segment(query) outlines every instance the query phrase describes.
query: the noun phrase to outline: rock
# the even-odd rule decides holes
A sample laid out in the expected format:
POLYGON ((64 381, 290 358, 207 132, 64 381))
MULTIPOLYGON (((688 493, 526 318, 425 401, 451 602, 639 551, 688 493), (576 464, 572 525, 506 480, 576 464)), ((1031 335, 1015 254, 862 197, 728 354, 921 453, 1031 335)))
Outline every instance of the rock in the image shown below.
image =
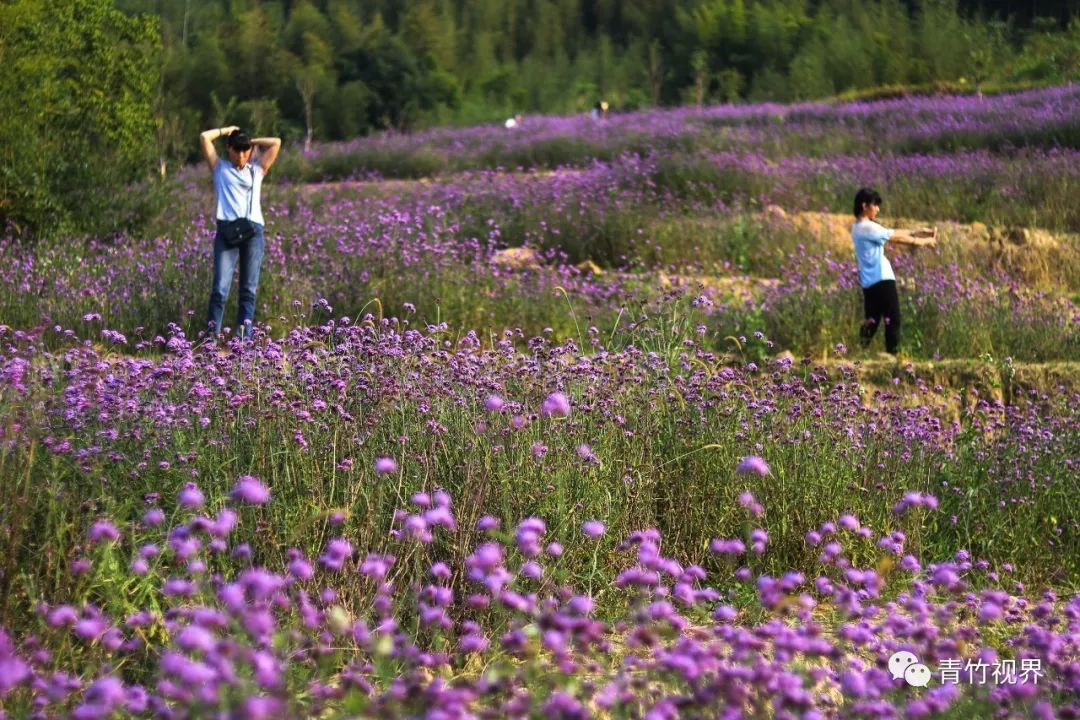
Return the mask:
POLYGON ((542 263, 542 259, 539 253, 531 248, 525 247, 514 247, 504 249, 494 253, 491 259, 491 263, 502 269, 511 271, 530 270, 539 269, 542 263))
POLYGON ((1058 248, 1059 243, 1052 233, 1042 229, 1013 226, 999 232, 1000 242, 1007 243, 1019 247, 1027 247, 1058 248))
POLYGON ((1028 228, 1025 236, 1028 244, 1035 247, 1054 249, 1060 248, 1061 244, 1052 232, 1041 229, 1034 229, 1028 228))

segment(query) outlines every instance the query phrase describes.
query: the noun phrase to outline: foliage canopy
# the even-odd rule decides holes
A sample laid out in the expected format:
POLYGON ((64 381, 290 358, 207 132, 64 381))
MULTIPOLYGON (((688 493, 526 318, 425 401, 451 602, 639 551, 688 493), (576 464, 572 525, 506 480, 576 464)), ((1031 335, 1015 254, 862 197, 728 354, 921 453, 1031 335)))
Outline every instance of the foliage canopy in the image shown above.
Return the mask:
POLYGON ((135 178, 154 155, 154 119, 152 103, 157 85, 160 42, 156 20, 145 16, 128 16, 117 10, 109 0, 69 0, 60 4, 41 0, 17 0, 0 5, 0 83, 0 101, 5 109, 0 115, 0 219, 15 229, 56 230, 97 226, 115 209, 103 191, 135 178))

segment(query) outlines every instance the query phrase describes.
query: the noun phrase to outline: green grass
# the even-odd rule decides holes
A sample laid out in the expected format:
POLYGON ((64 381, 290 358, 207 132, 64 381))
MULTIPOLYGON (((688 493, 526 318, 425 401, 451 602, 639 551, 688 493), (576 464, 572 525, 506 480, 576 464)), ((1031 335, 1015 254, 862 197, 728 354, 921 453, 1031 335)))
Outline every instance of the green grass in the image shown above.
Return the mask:
MULTIPOLYGON (((754 567, 769 573, 814 567, 814 551, 803 543, 803 533, 848 511, 879 531, 902 529, 910 536, 909 552, 944 560, 960 549, 1018 567, 1016 578, 1038 585, 1080 582, 1080 554, 1072 551, 1079 504, 1061 462, 1076 455, 1080 435, 1058 429, 1057 454, 1029 454, 1012 435, 991 430, 996 412, 984 407, 960 412, 960 432, 949 452, 919 442, 908 415, 890 404, 849 415, 861 402, 857 387, 841 375, 811 377, 807 368, 773 377, 770 371, 718 389, 706 410, 693 400, 694 389, 717 379, 723 367, 703 362, 669 376, 639 367, 640 383, 620 383, 616 365, 609 369, 612 384, 565 380, 576 403, 613 407, 623 422, 580 411, 568 420, 538 420, 515 432, 506 415, 492 416, 455 399, 463 389, 416 353, 373 365, 352 380, 341 404, 351 420, 330 412, 304 423, 282 409, 304 397, 292 378, 315 369, 324 377, 348 377, 349 355, 335 354, 329 336, 314 340, 290 362, 271 363, 240 357, 232 368, 252 398, 235 410, 223 395, 206 412, 212 424, 163 425, 137 411, 118 428, 122 436, 110 446, 123 460, 93 454, 81 461, 43 449, 44 411, 61 406, 60 359, 49 361, 54 382, 37 385, 26 397, 3 397, 4 416, 26 428, 27 440, 0 450, 0 469, 7 478, 0 501, 10 544, 3 590, 9 622, 24 618, 37 601, 63 597, 125 605, 145 596, 152 578, 119 594, 114 586, 129 547, 84 578, 70 574, 71 548, 83 544, 88 525, 105 514, 133 533, 145 493, 158 492, 168 513, 182 484, 195 476, 209 498, 223 498, 241 473, 257 475, 272 487, 276 499, 266 508, 245 510, 245 521, 261 528, 254 546, 257 563, 275 564, 295 545, 314 558, 328 538, 344 531, 360 547, 374 552, 385 544, 393 510, 405 506, 413 491, 442 487, 453 495, 460 525, 471 528, 483 512, 510 521, 535 514, 549 520, 549 539, 562 539, 568 550, 562 562, 566 575, 587 582, 595 559, 610 574, 622 561, 613 544, 632 530, 655 526, 663 532, 666 554, 722 570, 707 550, 711 537, 743 536, 753 525, 769 528, 770 550, 754 567), (1033 491, 1027 502, 1001 504, 1005 470, 1015 467, 1048 480, 1033 491), (943 503, 939 512, 893 517, 891 506, 908 490, 936 493, 943 503), (602 517, 611 528, 597 555, 574 539, 582 521, 602 517), (773 471, 767 478, 735 475, 734 466, 746 454, 764 454, 773 471), (736 500, 749 489, 767 510, 752 526, 736 500), (375 456, 395 454, 403 467, 397 475, 379 477, 371 471, 375 456), (590 445, 601 463, 587 464, 575 452, 581 442, 590 445), (378 390, 367 377, 398 377, 397 389, 378 390), (328 526, 333 509, 348 513, 343 530, 328 526), (802 385, 801 398, 778 390, 789 382, 802 385), (440 382, 445 394, 410 391, 440 382), (549 446, 542 460, 532 457, 536 441, 549 446), (346 456, 355 462, 352 472, 338 468, 346 456), (306 449, 293 438, 303 431, 306 449)), ((536 408, 553 382, 542 375, 509 380, 503 396, 536 408)), ((97 444, 114 421, 52 429, 76 448, 97 444)), ((1048 398, 1048 416, 1069 417, 1068 397, 1048 398)), ((920 391, 926 408, 945 401, 952 391, 920 391)), ((469 543, 435 550, 460 565, 469 543)), ((162 391, 178 403, 190 395, 188 380, 162 391)), ((83 369, 100 362, 91 350, 68 356, 83 369)), ((652 348, 665 352, 666 327, 656 325, 652 348)), ((502 374, 514 360, 491 355, 491 370, 502 374)), ((559 375, 557 362, 540 352, 541 364, 559 375)))

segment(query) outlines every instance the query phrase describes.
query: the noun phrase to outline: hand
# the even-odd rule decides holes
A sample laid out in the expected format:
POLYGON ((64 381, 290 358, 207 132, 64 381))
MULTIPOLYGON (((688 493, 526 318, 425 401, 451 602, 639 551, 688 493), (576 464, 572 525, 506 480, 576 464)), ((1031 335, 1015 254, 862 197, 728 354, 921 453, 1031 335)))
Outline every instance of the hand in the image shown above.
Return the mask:
POLYGON ((224 136, 228 136, 240 129, 238 126, 228 126, 221 128, 221 134, 224 138, 224 136))

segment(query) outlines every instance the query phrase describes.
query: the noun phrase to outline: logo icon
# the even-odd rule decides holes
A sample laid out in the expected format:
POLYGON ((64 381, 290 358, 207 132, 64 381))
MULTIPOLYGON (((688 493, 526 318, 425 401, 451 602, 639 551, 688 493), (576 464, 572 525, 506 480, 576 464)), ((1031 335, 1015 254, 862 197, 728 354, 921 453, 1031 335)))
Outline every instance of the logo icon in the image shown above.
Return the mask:
POLYGON ((902 679, 909 685, 913 687, 925 687, 929 684, 931 677, 931 672, 928 666, 919 662, 918 658, 912 653, 908 651, 897 651, 889 658, 888 667, 894 679, 902 679))
POLYGON ((907 667, 904 673, 904 679, 910 686, 917 687, 925 687, 929 684, 931 677, 931 671, 927 665, 920 663, 913 663, 907 667))

